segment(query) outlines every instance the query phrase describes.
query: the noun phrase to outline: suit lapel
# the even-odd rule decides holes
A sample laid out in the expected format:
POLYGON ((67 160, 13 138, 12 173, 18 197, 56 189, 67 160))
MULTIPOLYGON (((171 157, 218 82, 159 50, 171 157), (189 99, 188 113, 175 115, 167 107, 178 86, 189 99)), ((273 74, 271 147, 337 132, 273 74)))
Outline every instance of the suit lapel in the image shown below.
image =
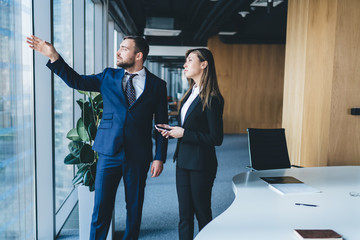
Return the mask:
MULTIPOLYGON (((201 101, 199 94, 193 101, 189 107, 187 111, 184 119, 184 123, 182 125, 184 126, 186 122, 190 115, 198 104, 202 102, 201 101)), ((188 96, 187 97, 188 99, 188 96)))
POLYGON ((125 72, 125 70, 124 69, 120 69, 120 71, 118 71, 114 79, 116 85, 118 90, 121 101, 125 103, 126 105, 127 103, 126 97, 123 87, 122 82, 125 72))

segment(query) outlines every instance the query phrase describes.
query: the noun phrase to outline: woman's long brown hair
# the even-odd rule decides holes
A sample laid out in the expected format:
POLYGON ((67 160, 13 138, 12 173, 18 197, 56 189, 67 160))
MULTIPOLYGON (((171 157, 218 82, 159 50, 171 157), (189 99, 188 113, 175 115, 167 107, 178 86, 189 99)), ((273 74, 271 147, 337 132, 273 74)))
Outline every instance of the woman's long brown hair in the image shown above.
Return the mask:
MULTIPOLYGON (((223 98, 220 92, 218 85, 215 66, 214 59, 211 51, 205 48, 198 48, 194 49, 187 50, 185 57, 188 57, 190 53, 195 53, 201 62, 207 61, 208 63, 202 74, 200 82, 200 91, 199 95, 203 106, 202 110, 204 111, 206 107, 210 107, 210 101, 209 103, 210 96, 215 96, 223 100, 223 98)), ((195 82, 193 79, 189 79, 190 83, 189 82, 190 87, 189 88, 181 99, 178 106, 179 111, 185 96, 187 96, 190 91, 192 91, 192 87, 194 86, 195 82)))

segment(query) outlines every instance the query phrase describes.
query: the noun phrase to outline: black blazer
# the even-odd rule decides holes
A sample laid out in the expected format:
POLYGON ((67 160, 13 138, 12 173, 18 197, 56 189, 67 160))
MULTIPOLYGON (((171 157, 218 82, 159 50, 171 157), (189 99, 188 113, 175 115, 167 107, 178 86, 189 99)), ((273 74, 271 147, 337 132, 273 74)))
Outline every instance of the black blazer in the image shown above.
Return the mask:
MULTIPOLYGON (((206 107, 204 111, 201 109, 203 108, 201 100, 199 96, 197 96, 190 106, 187 112, 182 126, 184 129, 184 134, 182 138, 179 138, 177 144, 174 156, 174 161, 177 161, 177 166, 181 168, 192 170, 205 170, 216 171, 217 165, 217 161, 215 149, 215 146, 221 146, 223 139, 223 117, 222 119, 224 105, 224 101, 222 97, 212 97, 209 99, 210 107, 206 107)), ((182 102, 181 109, 191 93, 190 91, 182 102)), ((181 127, 181 111, 179 111, 178 122, 181 127)))

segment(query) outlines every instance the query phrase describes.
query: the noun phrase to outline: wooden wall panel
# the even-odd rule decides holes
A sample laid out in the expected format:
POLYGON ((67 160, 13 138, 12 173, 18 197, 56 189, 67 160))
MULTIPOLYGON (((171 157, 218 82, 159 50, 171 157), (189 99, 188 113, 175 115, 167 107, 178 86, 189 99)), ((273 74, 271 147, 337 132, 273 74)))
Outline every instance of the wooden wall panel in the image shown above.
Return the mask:
POLYGON ((288 9, 288 17, 287 38, 284 82, 283 126, 286 130, 289 152, 292 163, 304 166, 316 166, 360 164, 360 123, 360 119, 348 114, 349 108, 360 105, 360 96, 357 92, 360 85, 360 58, 359 41, 360 17, 359 12, 360 2, 355 0, 289 0, 288 9))
POLYGON ((285 58, 284 89, 283 112, 282 125, 285 129, 290 159, 295 164, 300 166, 302 129, 303 121, 302 115, 303 111, 305 73, 306 51, 307 27, 308 21, 307 12, 309 0, 305 0, 301 3, 298 1, 288 1, 288 8, 287 33, 286 55, 285 58), (291 14, 296 12, 299 14, 291 14))
POLYGON ((246 133, 246 128, 252 127, 267 128, 274 128, 281 127, 282 115, 283 89, 283 82, 285 58, 285 45, 237 44, 222 44, 216 36, 208 40, 208 46, 214 55, 220 89, 225 99, 224 120, 224 133, 246 133))
POLYGON ((333 74, 333 60, 335 41, 336 13, 336 1, 309 1, 307 35, 305 76, 304 97, 303 132, 301 141, 302 143, 302 165, 307 166, 327 166, 327 156, 329 144, 331 95, 333 74))
POLYGON ((336 43, 334 57, 333 80, 331 111, 330 136, 330 140, 328 160, 328 165, 360 165, 360 116, 353 116, 349 114, 351 107, 360 107, 360 49, 359 45, 360 41, 360 1, 356 0, 347 0, 345 1, 338 1, 337 12, 336 39, 336 43))
POLYGON ((235 84, 235 79, 232 78, 232 66, 231 62, 233 57, 232 47, 223 47, 225 48, 216 47, 218 43, 218 39, 209 39, 209 49, 212 50, 215 59, 215 63, 219 85, 221 91, 225 101, 224 114, 223 113, 224 123, 224 133, 236 133, 235 129, 238 129, 237 123, 236 119, 231 117, 233 113, 232 113, 231 109, 234 109, 235 106, 231 95, 232 85, 235 84))

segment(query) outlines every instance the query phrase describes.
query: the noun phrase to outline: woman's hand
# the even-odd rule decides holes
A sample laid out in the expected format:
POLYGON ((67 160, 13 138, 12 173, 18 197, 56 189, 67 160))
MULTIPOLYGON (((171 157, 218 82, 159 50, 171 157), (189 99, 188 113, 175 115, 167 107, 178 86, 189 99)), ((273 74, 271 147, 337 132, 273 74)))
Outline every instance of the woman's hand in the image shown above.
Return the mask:
POLYGON ((166 137, 167 138, 171 137, 176 138, 182 138, 184 134, 184 128, 176 126, 174 127, 169 127, 171 128, 170 132, 169 130, 162 130, 161 132, 162 136, 166 137))
POLYGON ((30 48, 37 51, 50 59, 51 63, 55 62, 59 57, 59 55, 53 45, 33 35, 29 36, 31 37, 27 37, 27 41, 26 41, 29 45, 30 48))
POLYGON ((170 137, 175 138, 179 138, 183 137, 184 131, 184 129, 180 127, 174 126, 176 127, 172 127, 167 124, 156 124, 155 127, 157 131, 161 133, 163 137, 168 138, 170 137))

